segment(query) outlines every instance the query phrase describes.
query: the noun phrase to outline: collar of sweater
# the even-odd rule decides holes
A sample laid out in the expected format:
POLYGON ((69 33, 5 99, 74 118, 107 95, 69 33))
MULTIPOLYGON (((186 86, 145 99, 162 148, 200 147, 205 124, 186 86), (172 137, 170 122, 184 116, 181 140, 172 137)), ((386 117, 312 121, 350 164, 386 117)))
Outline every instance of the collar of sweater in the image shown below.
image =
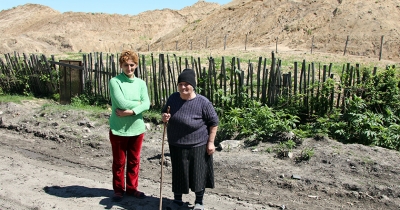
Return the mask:
POLYGON ((123 80, 127 82, 131 82, 130 83, 134 82, 134 81, 136 77, 134 76, 133 78, 129 78, 126 74, 122 72, 119 76, 120 76, 121 80, 123 80))

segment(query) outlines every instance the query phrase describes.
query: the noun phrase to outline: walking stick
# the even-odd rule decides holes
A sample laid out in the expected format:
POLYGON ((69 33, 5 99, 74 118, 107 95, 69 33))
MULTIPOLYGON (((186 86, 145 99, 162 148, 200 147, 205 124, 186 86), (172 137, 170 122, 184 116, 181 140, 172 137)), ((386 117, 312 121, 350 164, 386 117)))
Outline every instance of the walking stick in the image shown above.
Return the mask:
MULTIPOLYGON (((165 122, 164 125, 163 136, 162 141, 162 145, 161 162, 161 171, 160 188, 160 197, 159 210, 162 210, 162 191, 163 175, 163 171, 164 155, 164 142, 166 130, 167 124, 167 122, 165 122)), ((170 106, 168 106, 167 111, 168 115, 170 111, 170 106)))

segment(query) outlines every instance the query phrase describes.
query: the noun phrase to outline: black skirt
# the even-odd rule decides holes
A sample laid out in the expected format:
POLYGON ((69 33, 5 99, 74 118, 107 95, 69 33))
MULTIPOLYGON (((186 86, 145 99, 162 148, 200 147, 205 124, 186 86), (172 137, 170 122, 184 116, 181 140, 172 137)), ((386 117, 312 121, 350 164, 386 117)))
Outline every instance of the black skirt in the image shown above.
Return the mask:
POLYGON ((169 145, 172 167, 172 190, 174 193, 189 194, 189 188, 194 192, 198 192, 203 190, 206 188, 214 188, 214 178, 213 161, 213 157, 207 154, 206 149, 206 145, 190 148, 185 148, 169 145))

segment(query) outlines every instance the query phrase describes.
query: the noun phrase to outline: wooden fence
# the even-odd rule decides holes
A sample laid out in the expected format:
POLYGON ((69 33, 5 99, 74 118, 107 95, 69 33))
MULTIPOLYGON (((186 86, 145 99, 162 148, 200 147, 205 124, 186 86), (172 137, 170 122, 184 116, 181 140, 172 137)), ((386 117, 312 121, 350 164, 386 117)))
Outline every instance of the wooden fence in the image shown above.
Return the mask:
MULTIPOLYGON (((280 59, 275 58, 273 51, 270 58, 259 57, 258 62, 243 62, 235 57, 227 62, 223 56, 220 62, 209 56, 206 61, 194 57, 186 58, 162 54, 157 57, 153 55, 139 55, 139 65, 135 73, 137 77, 141 78, 147 83, 152 106, 161 107, 170 94, 177 91, 177 77, 184 68, 192 68, 196 72, 198 84, 197 92, 207 97, 216 107, 246 106, 246 102, 250 99, 259 101, 263 104, 273 107, 278 105, 283 106, 287 104, 302 106, 306 115, 316 114, 323 115, 327 113, 335 107, 345 109, 345 99, 350 97, 352 91, 369 77, 375 75, 377 71, 376 66, 369 75, 361 75, 360 66, 348 64, 343 66, 341 75, 335 75, 332 71, 332 64, 319 66, 314 63, 308 63, 304 60, 293 64, 293 72, 283 72, 280 59)), ((67 66, 73 68, 70 64, 63 64, 55 61, 54 55, 49 62, 44 55, 20 56, 17 52, 13 55, 5 54, 6 61, 0 59, 1 89, 9 91, 16 82, 15 75, 22 70, 29 78, 31 90, 35 95, 46 95, 50 93, 60 92, 59 85, 53 82, 57 81, 51 72, 57 69, 56 66, 67 66), (50 80, 46 81, 37 79, 45 75, 50 75, 50 80)), ((82 88, 86 93, 101 97, 110 102, 110 96, 108 83, 110 79, 121 72, 118 62, 118 54, 105 54, 96 52, 82 55, 82 67, 76 67, 82 70, 82 88)))
MULTIPOLYGON (((14 54, 4 54, 5 61, 0 58, 0 86, 2 92, 13 94, 33 94, 37 96, 49 95, 58 92, 59 88, 57 74, 55 70, 55 66, 51 64, 45 55, 37 55, 33 54, 29 56, 25 54, 21 55, 15 51, 14 54)), ((51 60, 55 60, 54 56, 51 56, 51 60)))

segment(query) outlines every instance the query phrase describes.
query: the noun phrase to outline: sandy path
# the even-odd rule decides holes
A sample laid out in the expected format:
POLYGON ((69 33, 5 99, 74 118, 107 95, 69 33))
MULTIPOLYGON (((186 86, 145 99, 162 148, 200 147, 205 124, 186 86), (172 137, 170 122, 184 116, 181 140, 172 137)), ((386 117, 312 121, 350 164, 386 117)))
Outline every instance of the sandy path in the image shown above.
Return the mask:
MULTIPOLYGON (((28 141, 14 134, 7 133, 7 130, 0 130, 0 181, 1 185, 0 190, 0 209, 73 209, 77 210, 82 209, 134 209, 136 210, 159 209, 159 182, 155 182, 144 178, 140 179, 140 189, 147 193, 148 198, 141 200, 136 199, 132 197, 128 197, 118 204, 111 201, 110 197, 113 193, 111 185, 111 172, 100 168, 88 167, 81 164, 72 163, 63 157, 55 157, 30 151, 30 149, 20 145, 34 144, 34 140, 28 141)), ((271 209, 261 206, 242 202, 225 197, 221 197, 215 194, 207 194, 205 197, 205 202, 213 206, 208 209, 271 209)), ((163 208, 170 202, 169 198, 171 189, 169 184, 163 184, 163 208)), ((188 196, 184 196, 184 200, 191 200, 192 195, 190 193, 188 196)))

